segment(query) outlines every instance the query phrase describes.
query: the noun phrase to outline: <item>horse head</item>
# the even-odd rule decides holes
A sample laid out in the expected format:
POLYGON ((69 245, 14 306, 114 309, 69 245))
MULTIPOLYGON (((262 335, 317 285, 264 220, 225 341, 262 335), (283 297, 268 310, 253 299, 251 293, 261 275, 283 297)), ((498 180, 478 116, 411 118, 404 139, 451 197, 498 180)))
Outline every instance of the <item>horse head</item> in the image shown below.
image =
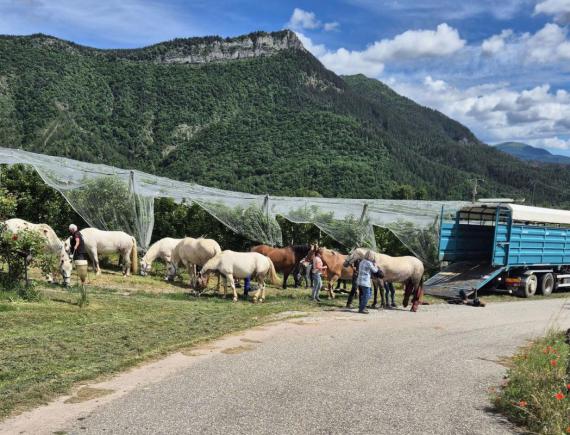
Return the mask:
POLYGON ((207 272, 201 271, 197 273, 196 286, 198 291, 202 291, 207 287, 209 280, 209 273, 207 272))
POLYGON ((140 275, 142 276, 146 276, 151 270, 151 264, 146 261, 145 257, 142 257, 140 261, 140 275))
POLYGON ((62 247, 60 254, 59 269, 63 279, 63 287, 67 287, 70 283, 73 266, 72 262, 69 256, 64 247, 62 247))
MULTIPOLYGON (((167 263, 167 274, 165 279, 168 281, 172 281, 176 278, 177 272, 177 267, 172 261, 167 263)), ((141 268, 141 274, 142 272, 142 266, 141 268)))

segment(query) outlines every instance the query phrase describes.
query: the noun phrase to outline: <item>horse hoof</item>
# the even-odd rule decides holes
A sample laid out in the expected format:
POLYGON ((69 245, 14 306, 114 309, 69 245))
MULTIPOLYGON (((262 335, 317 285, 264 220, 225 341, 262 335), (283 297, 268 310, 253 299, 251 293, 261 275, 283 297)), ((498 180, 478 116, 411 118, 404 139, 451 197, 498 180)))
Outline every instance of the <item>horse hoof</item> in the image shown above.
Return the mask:
POLYGON ((238 299, 237 298, 233 298, 233 303, 237 303, 238 301, 238 299))
POLYGON ((263 300, 265 299, 262 298, 258 299, 258 301, 259 303, 263 303, 265 301, 263 300))

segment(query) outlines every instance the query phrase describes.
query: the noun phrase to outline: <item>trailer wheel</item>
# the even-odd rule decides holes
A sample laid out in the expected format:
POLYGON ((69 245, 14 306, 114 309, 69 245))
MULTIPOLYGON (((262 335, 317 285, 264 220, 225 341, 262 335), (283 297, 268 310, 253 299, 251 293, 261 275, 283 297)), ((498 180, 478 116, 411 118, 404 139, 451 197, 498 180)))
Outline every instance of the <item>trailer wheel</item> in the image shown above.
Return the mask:
POLYGON ((555 283, 554 275, 551 273, 546 273, 540 277, 539 282, 539 291, 542 295, 546 296, 550 296, 552 293, 554 289, 555 283))
POLYGON ((538 284, 538 280, 536 276, 532 274, 524 278, 522 282, 522 286, 519 292, 521 296, 526 298, 534 296, 537 290, 538 284))

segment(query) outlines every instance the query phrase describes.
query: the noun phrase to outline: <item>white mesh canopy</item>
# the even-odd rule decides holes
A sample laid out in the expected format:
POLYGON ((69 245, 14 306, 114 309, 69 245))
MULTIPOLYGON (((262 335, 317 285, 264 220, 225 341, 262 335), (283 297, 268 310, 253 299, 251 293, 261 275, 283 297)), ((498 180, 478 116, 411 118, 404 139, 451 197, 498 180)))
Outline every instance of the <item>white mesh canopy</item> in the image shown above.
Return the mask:
POLYGON ((417 256, 425 262, 432 264, 436 261, 437 236, 442 209, 449 216, 468 203, 457 201, 434 201, 289 197, 256 195, 206 187, 193 183, 177 181, 134 170, 126 170, 104 165, 87 163, 69 159, 0 147, 0 164, 27 164, 33 166, 47 184, 61 192, 69 203, 91 226, 106 230, 122 230, 132 234, 143 249, 149 247, 154 223, 154 197, 168 197, 179 203, 191 204, 196 203, 229 228, 254 241, 271 245, 282 245, 281 230, 275 218, 277 214, 294 223, 312 223, 346 247, 365 246, 376 247, 373 230, 373 225, 389 229, 417 256))

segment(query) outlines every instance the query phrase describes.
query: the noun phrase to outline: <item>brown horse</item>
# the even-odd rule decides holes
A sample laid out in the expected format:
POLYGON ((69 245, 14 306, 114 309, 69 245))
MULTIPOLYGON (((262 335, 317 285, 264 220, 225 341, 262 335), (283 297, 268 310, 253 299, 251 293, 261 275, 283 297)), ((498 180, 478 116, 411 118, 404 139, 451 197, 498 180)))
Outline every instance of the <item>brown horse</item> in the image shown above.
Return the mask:
MULTIPOLYGON (((251 252, 256 252, 264 255, 270 258, 274 265, 277 272, 283 273, 283 288, 287 289, 287 282, 289 275, 295 271, 298 267, 300 262, 311 250, 314 247, 310 245, 294 245, 281 248, 276 248, 266 245, 258 245, 251 248, 251 252)), ((297 287, 298 283, 294 274, 295 287, 297 287)))
POLYGON ((316 253, 319 252, 323 262, 327 267, 325 274, 328 284, 327 290, 329 294, 330 299, 334 299, 334 291, 333 293, 334 286, 338 279, 348 280, 352 280, 353 270, 351 266, 346 267, 344 266, 346 255, 341 254, 333 250, 321 247, 321 248, 312 249, 306 257, 307 260, 312 262, 316 253))

